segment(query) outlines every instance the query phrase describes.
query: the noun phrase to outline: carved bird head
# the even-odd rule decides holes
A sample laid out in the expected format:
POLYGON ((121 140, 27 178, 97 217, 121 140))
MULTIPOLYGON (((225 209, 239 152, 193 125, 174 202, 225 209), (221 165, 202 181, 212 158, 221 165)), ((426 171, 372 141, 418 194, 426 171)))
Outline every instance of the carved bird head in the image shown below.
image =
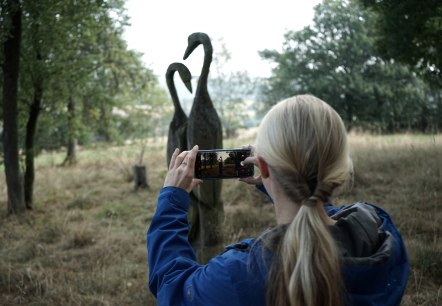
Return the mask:
POLYGON ((188 45, 183 58, 184 60, 187 59, 190 54, 201 44, 203 44, 205 51, 211 51, 212 47, 210 39, 208 35, 204 33, 200 32, 196 32, 191 34, 188 38, 188 45))
POLYGON ((166 78, 168 82, 172 82, 174 80, 172 79, 174 71, 178 71, 181 78, 187 89, 192 93, 192 83, 191 85, 192 76, 189 70, 184 64, 176 62, 170 64, 167 70, 166 74, 166 78), (170 80, 167 79, 170 78, 170 80))

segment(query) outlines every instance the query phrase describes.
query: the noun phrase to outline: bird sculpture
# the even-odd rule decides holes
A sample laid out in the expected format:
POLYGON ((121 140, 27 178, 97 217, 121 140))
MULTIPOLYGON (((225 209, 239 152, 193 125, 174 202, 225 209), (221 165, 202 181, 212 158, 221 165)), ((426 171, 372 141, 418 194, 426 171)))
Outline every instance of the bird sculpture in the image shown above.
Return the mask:
POLYGON ((191 77, 192 79, 191 73, 185 65, 181 63, 173 63, 169 65, 165 75, 167 84, 174 106, 174 114, 169 126, 169 130, 167 144, 167 165, 169 165, 174 149, 179 148, 180 152, 188 149, 187 142, 187 127, 188 119, 180 104, 174 81, 174 75, 177 70, 187 89, 192 93, 191 77))
MULTIPOLYGON (((187 133, 188 149, 197 144, 200 149, 217 149, 222 148, 222 128, 221 121, 215 109, 208 92, 207 84, 210 66, 212 59, 213 50, 209 35, 197 32, 192 34, 188 37, 188 45, 184 55, 184 60, 188 58, 193 51, 201 44, 204 50, 204 60, 193 103, 188 120, 187 133)), ((196 252, 200 262, 206 262, 212 257, 218 253, 222 244, 222 224, 224 215, 223 204, 221 198, 221 191, 222 185, 221 180, 210 180, 195 188, 191 194, 191 204, 192 208, 189 217, 189 221, 191 225, 189 239, 196 252)))

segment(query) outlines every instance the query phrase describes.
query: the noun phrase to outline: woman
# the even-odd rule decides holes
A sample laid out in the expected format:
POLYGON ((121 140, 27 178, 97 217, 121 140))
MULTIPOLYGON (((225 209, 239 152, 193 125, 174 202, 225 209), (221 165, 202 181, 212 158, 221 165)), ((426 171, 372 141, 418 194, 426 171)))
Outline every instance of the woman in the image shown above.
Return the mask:
POLYGON ((274 203, 277 226, 265 232, 258 239, 248 239, 227 247, 223 253, 214 258, 206 265, 199 265, 187 238, 188 229, 187 216, 189 193, 193 187, 203 182, 192 178, 198 146, 187 152, 174 152, 164 186, 159 195, 158 206, 147 235, 150 291, 157 297, 159 305, 357 305, 399 305, 405 288, 409 269, 408 258, 400 235, 387 214, 375 206, 365 203, 359 203, 346 207, 338 208, 329 203, 332 192, 351 178, 352 164, 349 156, 345 128, 339 115, 328 105, 316 97, 305 95, 284 100, 273 107, 264 118, 259 128, 256 147, 256 157, 248 160, 260 167, 260 177, 245 179, 249 183, 262 183, 261 189, 268 193, 274 203))

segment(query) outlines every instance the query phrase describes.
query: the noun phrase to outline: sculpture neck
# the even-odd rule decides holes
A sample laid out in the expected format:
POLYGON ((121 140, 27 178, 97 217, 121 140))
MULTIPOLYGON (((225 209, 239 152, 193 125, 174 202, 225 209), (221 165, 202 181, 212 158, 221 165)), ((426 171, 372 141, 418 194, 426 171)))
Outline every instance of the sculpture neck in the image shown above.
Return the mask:
POLYGON ((212 58, 213 50, 210 42, 203 42, 204 52, 204 60, 203 65, 198 83, 198 88, 196 89, 200 92, 207 92, 207 87, 208 77, 212 60, 212 58))
POLYGON ((185 115, 180 103, 176 89, 173 78, 174 74, 175 71, 168 71, 166 75, 166 82, 172 99, 174 106, 175 110, 175 114, 184 115, 185 115))

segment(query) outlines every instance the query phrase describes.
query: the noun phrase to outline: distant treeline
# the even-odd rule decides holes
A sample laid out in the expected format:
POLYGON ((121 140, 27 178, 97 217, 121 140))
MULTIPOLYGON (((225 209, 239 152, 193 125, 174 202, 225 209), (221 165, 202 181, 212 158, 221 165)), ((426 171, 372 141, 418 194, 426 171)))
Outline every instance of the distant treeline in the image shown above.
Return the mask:
POLYGON ((300 31, 290 31, 286 33, 282 51, 266 50, 260 52, 262 57, 276 64, 271 77, 265 81, 262 92, 264 99, 268 106, 283 98, 300 93, 311 93, 330 103, 343 117, 349 129, 355 127, 383 133, 407 131, 437 132, 442 130, 442 49, 440 36, 442 32, 442 1, 387 0, 383 1, 361 0, 325 1, 316 7, 313 23, 300 31))

